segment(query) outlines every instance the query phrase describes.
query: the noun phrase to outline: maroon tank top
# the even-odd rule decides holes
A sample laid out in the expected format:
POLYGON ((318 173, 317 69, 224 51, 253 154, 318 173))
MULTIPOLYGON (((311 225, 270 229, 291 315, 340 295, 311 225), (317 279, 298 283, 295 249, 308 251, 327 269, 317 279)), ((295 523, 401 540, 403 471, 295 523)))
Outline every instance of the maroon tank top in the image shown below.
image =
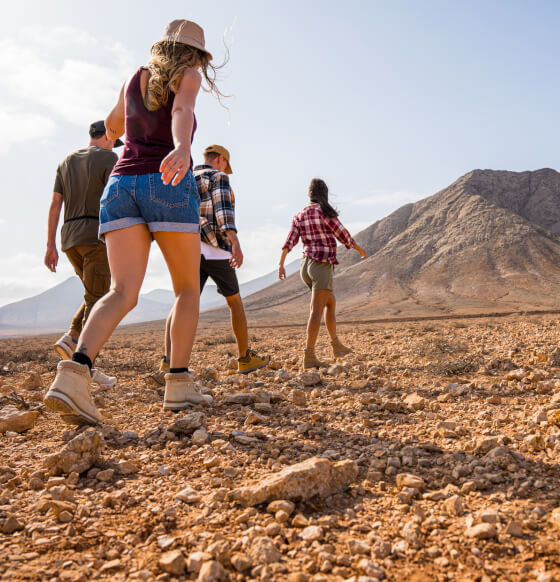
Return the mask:
MULTIPOLYGON (((145 107, 142 95, 140 81, 142 72, 146 67, 141 67, 130 80, 125 95, 125 144, 120 158, 114 167, 111 175, 134 175, 152 173, 158 173, 161 162, 174 148, 171 126, 171 115, 175 94, 170 92, 168 103, 156 111, 150 111, 145 107)), ((191 143, 197 127, 196 116, 194 116, 191 143)))

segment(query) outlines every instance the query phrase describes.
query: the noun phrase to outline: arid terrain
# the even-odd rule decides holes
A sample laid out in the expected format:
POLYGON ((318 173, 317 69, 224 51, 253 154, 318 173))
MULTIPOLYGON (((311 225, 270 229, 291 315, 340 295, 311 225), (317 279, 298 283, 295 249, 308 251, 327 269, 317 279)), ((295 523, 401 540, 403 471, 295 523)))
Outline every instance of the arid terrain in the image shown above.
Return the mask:
MULTIPOLYGON (((359 245, 367 251, 368 257, 362 262, 356 252, 341 248, 338 253, 340 263, 335 270, 335 290, 337 298, 339 318, 351 321, 389 317, 422 316, 560 308, 557 290, 560 282, 560 173, 549 168, 535 171, 517 172, 485 170, 473 170, 439 192, 413 204, 407 204, 358 233, 353 233, 359 245)), ((299 276, 295 274, 246 298, 245 304, 249 318, 262 324, 298 322, 308 311, 309 295, 299 276)), ((204 313, 205 322, 224 318, 224 310, 204 313)), ((299 246, 288 257, 300 255, 299 246)), ((344 223, 344 207, 340 216, 344 223)))
MULTIPOLYGON (((161 411, 163 389, 149 376, 159 363, 162 322, 119 329, 104 350, 99 365, 119 379, 111 389, 94 388, 95 399, 106 420, 102 427, 76 430, 60 423, 55 414, 41 407, 32 417, 29 431, 0 433, 0 579, 8 581, 165 580, 307 582, 398 580, 433 581, 560 580, 560 350, 560 325, 554 315, 340 326, 341 335, 356 352, 317 374, 302 374, 299 363, 304 327, 255 328, 252 347, 272 354, 272 365, 245 378, 230 370, 234 347, 229 327, 200 326, 193 364, 199 384, 214 397, 214 406, 174 414, 161 411), (290 481, 264 492, 265 478, 273 474, 281 481, 288 467, 305 461, 310 473, 295 488, 290 481), (68 445, 79 462, 71 467, 60 459, 68 445)), ((52 335, 0 341, 0 416, 11 406, 23 411, 38 407, 55 370, 57 358, 50 348, 52 335)), ((329 357, 325 339, 318 353, 329 357)))

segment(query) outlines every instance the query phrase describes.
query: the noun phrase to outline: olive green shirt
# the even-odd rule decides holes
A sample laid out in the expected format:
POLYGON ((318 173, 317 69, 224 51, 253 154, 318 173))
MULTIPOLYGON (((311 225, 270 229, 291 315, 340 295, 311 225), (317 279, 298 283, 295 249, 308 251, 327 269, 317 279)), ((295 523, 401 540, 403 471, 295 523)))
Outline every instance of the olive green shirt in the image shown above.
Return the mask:
POLYGON ((63 251, 75 246, 99 242, 98 236, 100 201, 103 191, 113 167, 119 158, 114 152, 95 146, 88 146, 68 155, 58 166, 53 190, 62 195, 64 204, 64 223, 61 230, 61 247, 63 251))

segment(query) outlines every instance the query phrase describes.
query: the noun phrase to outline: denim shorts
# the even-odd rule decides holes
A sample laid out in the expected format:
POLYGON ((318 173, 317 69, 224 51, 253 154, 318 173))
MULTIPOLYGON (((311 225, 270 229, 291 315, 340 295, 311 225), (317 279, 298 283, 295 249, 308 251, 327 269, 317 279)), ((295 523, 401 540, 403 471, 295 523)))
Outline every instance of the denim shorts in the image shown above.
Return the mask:
POLYGON ((165 185, 161 179, 161 173, 155 173, 135 175, 112 175, 106 185, 100 201, 100 218, 99 237, 102 238, 105 233, 139 224, 146 224, 150 232, 158 231, 196 233, 200 232, 199 221, 200 198, 193 174, 190 170, 177 186, 165 185))

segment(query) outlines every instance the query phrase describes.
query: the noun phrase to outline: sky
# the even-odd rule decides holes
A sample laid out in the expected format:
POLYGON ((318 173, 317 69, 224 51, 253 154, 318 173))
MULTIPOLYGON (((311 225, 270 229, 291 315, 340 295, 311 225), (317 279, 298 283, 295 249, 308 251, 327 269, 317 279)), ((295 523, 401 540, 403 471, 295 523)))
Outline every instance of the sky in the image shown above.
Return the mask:
MULTIPOLYGON (((560 2, 550 0, 348 0, 339 3, 320 0, 216 0, 149 2, 144 0, 80 2, 61 0, 21 0, 3 5, 0 23, 0 163, 4 180, 0 210, 0 306, 45 290, 64 281, 73 271, 63 255, 56 275, 43 266, 48 211, 57 164, 69 153, 88 144, 88 124, 104 118, 113 105, 123 82, 149 58, 149 46, 159 39, 166 23, 178 17, 193 20, 205 29, 207 47, 220 64, 229 48, 230 59, 219 73, 219 88, 230 96, 222 106, 212 95, 200 93, 196 108, 199 127, 192 148, 195 164, 208 144, 219 143, 231 150, 238 230, 246 261, 238 274, 242 283, 274 270, 293 215, 305 205, 309 180, 316 175, 326 181, 342 221, 354 234, 406 203, 432 195, 472 169, 485 168, 519 171, 558 166, 560 79, 558 75, 560 2)), ((143 291, 172 286, 161 256, 154 244, 143 291)), ((301 256, 301 247, 295 247, 290 259, 301 256)))

